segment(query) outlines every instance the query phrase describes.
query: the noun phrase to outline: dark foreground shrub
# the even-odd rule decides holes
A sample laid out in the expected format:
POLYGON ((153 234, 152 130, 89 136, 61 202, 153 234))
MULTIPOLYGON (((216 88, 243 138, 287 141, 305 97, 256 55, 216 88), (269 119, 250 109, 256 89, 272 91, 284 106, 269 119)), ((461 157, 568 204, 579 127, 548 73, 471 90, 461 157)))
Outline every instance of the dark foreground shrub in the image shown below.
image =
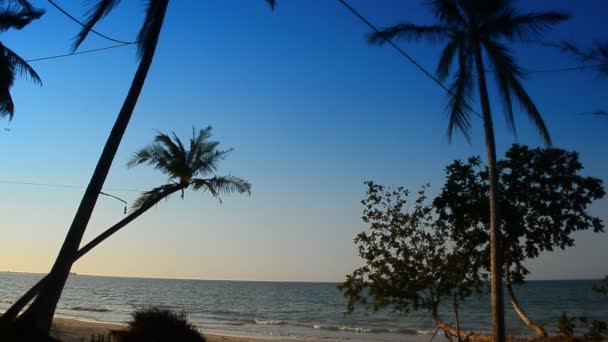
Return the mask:
POLYGON ((127 330, 116 335, 119 342, 171 342, 175 341, 192 342, 205 342, 206 340, 198 331, 196 327, 188 321, 186 314, 182 313, 176 313, 169 310, 152 307, 146 308, 138 308, 132 314, 132 320, 127 322, 128 326, 127 330))

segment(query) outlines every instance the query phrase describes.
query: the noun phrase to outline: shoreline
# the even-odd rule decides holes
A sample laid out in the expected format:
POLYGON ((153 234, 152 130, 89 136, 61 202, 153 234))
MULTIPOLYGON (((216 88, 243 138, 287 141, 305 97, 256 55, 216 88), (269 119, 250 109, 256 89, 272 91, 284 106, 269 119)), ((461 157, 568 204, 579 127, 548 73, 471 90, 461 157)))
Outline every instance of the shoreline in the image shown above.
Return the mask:
MULTIPOLYGON (((53 320, 53 325, 51 329, 51 336, 58 339, 62 342, 76 342, 87 341, 93 336, 104 335, 107 337, 112 331, 125 329, 128 325, 124 324, 73 318, 58 317, 53 320)), ((278 337, 274 338, 270 337, 266 338, 247 336, 212 333, 207 333, 203 330, 199 329, 200 333, 205 337, 208 342, 263 342, 294 341, 319 342, 321 340, 311 339, 278 337)), ((0 311, 0 316, 3 314, 0 311)))
MULTIPOLYGON (((51 332, 51 336, 59 339, 63 342, 80 342, 83 340, 88 341, 92 335, 103 335, 107 336, 112 330, 121 330, 126 328, 126 324, 111 323, 105 322, 96 322, 88 320, 82 320, 71 318, 55 318, 51 332)), ((311 339, 287 338, 283 337, 271 338, 260 338, 256 337, 223 335, 201 331, 208 342, 274 342, 286 340, 287 341, 296 341, 319 342, 319 340, 311 339)))

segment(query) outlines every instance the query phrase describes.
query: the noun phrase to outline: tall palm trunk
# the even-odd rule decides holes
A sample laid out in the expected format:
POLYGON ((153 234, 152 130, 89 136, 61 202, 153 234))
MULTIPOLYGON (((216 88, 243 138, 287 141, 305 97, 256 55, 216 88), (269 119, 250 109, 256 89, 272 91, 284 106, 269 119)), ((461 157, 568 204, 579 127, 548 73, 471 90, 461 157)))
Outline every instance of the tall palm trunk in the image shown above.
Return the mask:
POLYGON ((32 304, 17 321, 20 326, 31 329, 41 334, 49 334, 55 310, 76 255, 83 236, 99 195, 128 124, 142 89, 153 59, 167 6, 169 0, 158 0, 161 2, 158 20, 151 29, 151 41, 145 43, 149 48, 145 49, 132 83, 114 126, 107 141, 91 179, 57 258, 40 293, 32 304))
POLYGON ((480 43, 475 44, 475 56, 481 106, 483 118, 486 142, 489 184, 490 227, 490 242, 491 286, 492 319, 494 340, 500 342, 505 342, 504 310, 502 280, 502 258, 501 233, 499 225, 498 196, 497 186, 498 182, 496 152, 494 132, 485 74, 484 65, 480 43))
MULTIPOLYGON (((184 189, 184 186, 180 184, 176 184, 161 196, 147 203, 131 213, 126 217, 99 235, 88 243, 77 252, 74 262, 75 262, 105 240, 133 221, 162 200, 174 193, 184 189)), ((48 280, 50 275, 47 275, 41 279, 20 298, 0 317, 0 329, 8 327, 11 323, 15 321, 18 315, 23 309, 39 292, 48 280)))

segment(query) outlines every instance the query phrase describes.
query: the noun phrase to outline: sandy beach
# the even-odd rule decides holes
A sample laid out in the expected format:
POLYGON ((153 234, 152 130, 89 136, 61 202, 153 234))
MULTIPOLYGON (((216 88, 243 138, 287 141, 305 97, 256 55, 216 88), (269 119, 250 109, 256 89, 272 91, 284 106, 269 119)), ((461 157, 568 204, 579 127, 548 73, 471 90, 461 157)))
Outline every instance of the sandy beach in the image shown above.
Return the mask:
MULTIPOLYGON (((73 342, 90 341, 92 335, 105 335, 107 340, 108 334, 113 330, 120 330, 125 328, 125 325, 106 323, 82 321, 72 319, 56 318, 54 321, 52 332, 52 336, 59 339, 64 342, 73 342)), ((224 336, 211 334, 204 334, 208 342, 276 342, 281 340, 279 339, 264 339, 245 337, 224 336)), ((307 341, 316 342, 313 340, 305 340, 307 341)))

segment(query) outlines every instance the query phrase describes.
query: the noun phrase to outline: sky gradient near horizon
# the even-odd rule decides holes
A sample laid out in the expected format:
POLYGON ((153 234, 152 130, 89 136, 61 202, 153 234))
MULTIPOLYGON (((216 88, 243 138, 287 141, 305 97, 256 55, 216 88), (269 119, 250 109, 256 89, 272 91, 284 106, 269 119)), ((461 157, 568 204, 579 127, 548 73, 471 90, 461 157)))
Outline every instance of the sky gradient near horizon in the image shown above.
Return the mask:
MULTIPOLYGON (((131 153, 151 141, 156 129, 188 137, 193 127, 213 126, 221 147, 235 149, 219 170, 252 181, 252 195, 227 197, 221 205, 207 194, 187 192, 183 200, 176 195, 150 211, 77 263, 72 270, 85 274, 185 278, 304 281, 339 281, 361 263, 352 238, 365 227, 360 219, 365 180, 415 189, 428 181, 435 193, 443 184, 443 168, 454 159, 485 154, 481 122, 474 117, 471 145, 459 134, 451 143, 446 139, 445 94, 440 88, 389 47, 369 47, 363 39, 369 29, 336 1, 279 0, 273 13, 263 1, 172 1, 149 76, 104 188, 146 190, 165 182, 165 177, 143 166, 129 171, 124 166, 131 153)), ((135 47, 124 47, 95 53, 32 63, 44 81, 42 88, 20 79, 12 92, 17 107, 14 121, 0 120, 0 138, 0 205, 3 215, 0 243, 0 271, 46 272, 54 260, 84 190, 1 183, 7 181, 86 185, 136 69, 135 47)), ((608 180, 608 119, 578 114, 607 107, 608 79, 589 71, 531 74, 524 84, 542 112, 556 147, 579 151, 585 174, 608 180)), ((608 273, 608 234, 575 233, 576 247, 546 254, 530 263, 533 279, 599 278, 608 273)), ((67 52, 79 27, 43 0, 32 1, 48 13, 22 31, 3 33, 0 40, 27 60, 67 52)), ((566 0, 515 2, 526 9, 559 9, 571 12, 574 18, 546 34, 547 41, 573 40, 585 46, 605 38, 607 2, 586 0, 585 6, 566 0)), ((434 22, 422 1, 381 0, 377 1, 351 0, 352 5, 380 27, 403 21, 427 24, 434 22)), ((142 19, 140 2, 123 1, 118 9, 98 26, 99 31, 118 39, 133 40, 142 19)), ((498 101, 492 95, 499 157, 515 142, 541 147, 542 141, 526 117, 516 112, 517 138, 507 130, 498 101)), ((580 65, 577 61, 552 49, 526 45, 514 48, 518 62, 527 69, 545 69, 580 65)), ((123 217, 122 203, 101 196, 85 237, 85 242, 123 217)), ((429 70, 435 70, 439 48, 425 43, 398 43, 429 70)), ((594 203, 591 212, 608 221, 608 199, 594 203)), ((82 15, 81 1, 58 1, 69 13, 82 15)), ((82 49, 104 47, 114 44, 92 35, 82 49)), ((107 190, 131 202, 138 196, 136 191, 107 190)))

